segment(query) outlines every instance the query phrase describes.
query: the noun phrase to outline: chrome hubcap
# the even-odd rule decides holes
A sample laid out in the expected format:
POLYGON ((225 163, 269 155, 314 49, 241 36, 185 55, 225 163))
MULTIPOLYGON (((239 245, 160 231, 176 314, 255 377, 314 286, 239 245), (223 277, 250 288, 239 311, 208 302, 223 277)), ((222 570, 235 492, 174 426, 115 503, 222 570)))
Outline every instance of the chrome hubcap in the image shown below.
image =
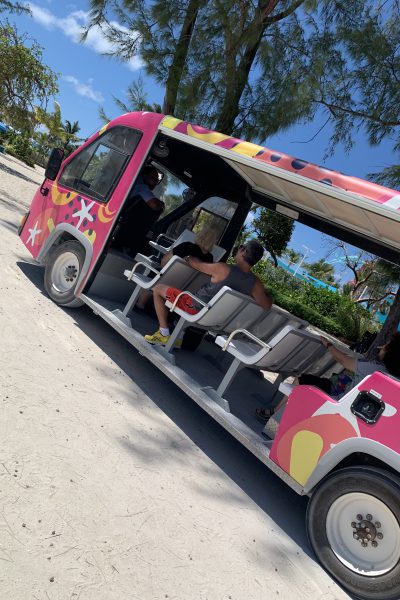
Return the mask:
POLYGON ((65 252, 57 258, 53 265, 52 274, 52 287, 59 293, 65 293, 70 291, 75 285, 79 275, 80 267, 78 258, 73 252, 65 252))
POLYGON ((389 572, 400 561, 400 526, 394 514, 384 502, 369 494, 355 492, 346 494, 340 497, 331 505, 326 518, 326 532, 330 547, 340 562, 352 571, 358 574, 371 577, 382 575, 389 572))

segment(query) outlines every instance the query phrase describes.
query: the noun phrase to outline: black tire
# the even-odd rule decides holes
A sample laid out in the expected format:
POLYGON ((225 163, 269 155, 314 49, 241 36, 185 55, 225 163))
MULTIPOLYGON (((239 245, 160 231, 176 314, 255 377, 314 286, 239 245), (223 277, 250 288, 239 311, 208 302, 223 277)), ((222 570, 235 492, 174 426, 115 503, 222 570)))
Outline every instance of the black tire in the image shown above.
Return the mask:
POLYGON ((400 596, 400 478, 381 469, 359 466, 342 469, 329 476, 320 483, 313 493, 307 508, 307 531, 311 546, 324 568, 348 591, 363 600, 399 600, 400 596), (364 547, 361 541, 367 535, 372 535, 364 547))
POLYGON ((84 305, 81 299, 75 297, 75 293, 76 285, 84 263, 85 257, 85 250, 79 242, 74 240, 70 240, 56 246, 51 250, 46 263, 44 279, 45 288, 50 298, 56 303, 62 306, 72 308, 78 307, 84 305))

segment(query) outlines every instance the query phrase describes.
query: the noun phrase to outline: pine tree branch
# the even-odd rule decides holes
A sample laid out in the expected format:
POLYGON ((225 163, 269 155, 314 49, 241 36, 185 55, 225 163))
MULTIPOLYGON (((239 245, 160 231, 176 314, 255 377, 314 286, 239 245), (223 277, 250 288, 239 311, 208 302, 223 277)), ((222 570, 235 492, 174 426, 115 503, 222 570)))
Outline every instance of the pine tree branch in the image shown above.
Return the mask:
MULTIPOLYGON (((277 14, 272 17, 268 17, 266 16, 263 20, 263 22, 267 24, 271 24, 282 20, 289 16, 294 12, 303 4, 305 0, 297 0, 287 9, 277 14)), ((276 1, 274 9, 277 3, 276 1)), ((269 15, 271 11, 269 11, 269 15)))
POLYGON ((333 116, 336 116, 335 111, 341 112, 372 121, 377 123, 385 127, 394 127, 400 125, 400 120, 390 121, 386 121, 380 118, 368 113, 356 110, 343 107, 333 103, 330 103, 320 99, 315 101, 315 102, 324 106, 331 112, 333 116))

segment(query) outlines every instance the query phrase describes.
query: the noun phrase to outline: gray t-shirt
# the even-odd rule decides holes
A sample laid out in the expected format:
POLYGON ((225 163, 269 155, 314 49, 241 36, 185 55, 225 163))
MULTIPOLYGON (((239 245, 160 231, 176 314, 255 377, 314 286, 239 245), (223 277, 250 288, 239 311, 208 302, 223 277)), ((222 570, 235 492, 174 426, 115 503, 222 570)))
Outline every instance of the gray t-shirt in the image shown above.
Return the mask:
POLYGON ((364 358, 358 358, 357 356, 356 361, 354 381, 353 385, 356 386, 362 379, 368 375, 370 375, 376 371, 383 373, 388 374, 388 371, 383 363, 379 361, 371 361, 364 358))

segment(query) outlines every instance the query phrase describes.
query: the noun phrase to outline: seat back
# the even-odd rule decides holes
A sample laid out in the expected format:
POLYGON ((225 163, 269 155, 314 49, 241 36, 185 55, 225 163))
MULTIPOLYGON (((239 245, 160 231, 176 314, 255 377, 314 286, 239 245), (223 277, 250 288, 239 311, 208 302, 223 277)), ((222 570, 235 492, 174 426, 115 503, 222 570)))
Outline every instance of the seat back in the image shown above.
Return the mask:
POLYGON ((185 229, 177 238, 171 245, 169 249, 168 250, 172 249, 172 248, 177 246, 182 243, 187 242, 194 242, 195 238, 195 234, 192 230, 185 229))
POLYGON ((289 373, 295 374, 305 372, 318 356, 322 356, 326 351, 319 337, 303 330, 296 329, 292 329, 271 348, 254 366, 274 372, 289 373))
POLYGON ((275 305, 268 311, 263 311, 258 321, 254 323, 252 328, 248 330, 261 340, 263 341, 267 341, 285 326, 289 325, 294 329, 304 329, 308 326, 307 322, 293 315, 287 311, 275 305))
POLYGON ((242 294, 226 286, 224 286, 209 302, 207 311, 200 311, 198 319, 196 321, 196 326, 217 332, 221 331, 230 333, 238 328, 243 328, 246 324, 249 325, 259 318, 261 309, 249 296, 242 294))
POLYGON ((210 276, 195 270, 183 259, 177 256, 173 256, 159 273, 159 278, 155 283, 163 284, 183 290, 187 290, 195 293, 203 284, 209 281, 210 276))
POLYGON ((132 278, 132 282, 137 284, 146 289, 151 289, 158 283, 185 290, 195 292, 205 283, 211 278, 207 275, 199 272, 190 267, 186 261, 177 256, 173 256, 169 262, 162 268, 160 272, 151 277, 145 276, 141 274, 134 274, 132 278))

